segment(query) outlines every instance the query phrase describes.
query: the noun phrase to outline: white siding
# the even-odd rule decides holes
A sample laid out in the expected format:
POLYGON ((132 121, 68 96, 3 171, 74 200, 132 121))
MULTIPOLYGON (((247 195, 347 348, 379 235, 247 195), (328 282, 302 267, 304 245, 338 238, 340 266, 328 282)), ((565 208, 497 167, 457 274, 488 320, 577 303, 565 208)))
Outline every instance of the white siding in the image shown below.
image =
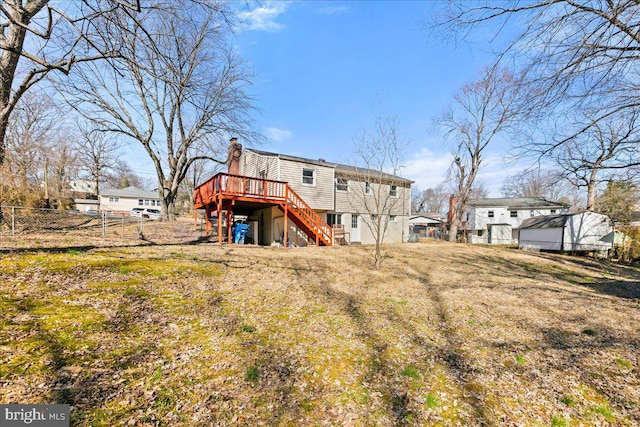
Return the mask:
POLYGON ((541 250, 566 251, 604 251, 611 248, 611 244, 599 240, 613 230, 611 221, 607 216, 592 212, 584 212, 579 214, 569 216, 563 228, 540 228, 522 229, 519 233, 519 245, 520 249, 541 250))
POLYGON ((604 215, 591 212, 583 212, 583 213, 569 217, 564 230, 565 235, 564 246, 564 251, 601 251, 611 249, 611 243, 604 242, 599 240, 613 230, 610 218, 604 215))
POLYGON ((103 196, 99 196, 100 204, 100 210, 110 212, 128 212, 135 207, 151 208, 160 210, 161 208, 159 205, 159 199, 154 199, 140 198, 148 201, 155 200, 157 204, 151 205, 152 204, 140 206, 138 202, 139 198, 133 198, 118 196, 103 196), (110 202, 109 199, 110 197, 112 198, 117 197, 119 201, 115 202, 116 201, 110 202))
MULTIPOLYGON (((518 209, 512 211, 517 212, 517 217, 511 217, 511 211, 506 207, 476 207, 470 206, 467 210, 468 218, 468 228, 472 230, 487 229, 487 224, 509 224, 514 228, 518 228, 524 220, 534 217, 546 215, 552 215, 551 209, 518 209), (489 217, 490 211, 493 212, 493 217, 489 217)), ((566 210, 555 209, 557 214, 566 213, 566 210)), ((466 216, 463 216, 463 220, 466 220, 466 216)))
POLYGON ((519 248, 527 250, 545 250, 560 251, 562 243, 562 228, 544 228, 542 229, 523 229, 519 231, 519 248))

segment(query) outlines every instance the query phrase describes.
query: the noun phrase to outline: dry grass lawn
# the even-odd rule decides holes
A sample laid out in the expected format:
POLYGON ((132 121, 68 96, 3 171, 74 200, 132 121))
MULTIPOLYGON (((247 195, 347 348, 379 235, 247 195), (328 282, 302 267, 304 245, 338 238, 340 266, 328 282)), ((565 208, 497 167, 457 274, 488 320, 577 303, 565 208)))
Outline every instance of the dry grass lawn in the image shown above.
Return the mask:
POLYGON ((513 249, 433 243, 388 245, 382 271, 371 271, 371 247, 283 249, 170 243, 106 247, 78 246, 69 240, 67 249, 6 251, 0 254, 0 403, 71 403, 73 426, 331 425, 358 426, 424 425, 431 426, 640 426, 640 271, 582 258, 524 253, 513 249))

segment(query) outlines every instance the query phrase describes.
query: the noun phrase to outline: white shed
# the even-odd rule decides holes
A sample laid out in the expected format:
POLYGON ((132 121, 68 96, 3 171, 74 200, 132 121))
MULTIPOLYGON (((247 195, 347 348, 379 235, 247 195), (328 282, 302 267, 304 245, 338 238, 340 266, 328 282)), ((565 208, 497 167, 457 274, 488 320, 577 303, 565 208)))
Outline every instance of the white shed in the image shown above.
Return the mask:
POLYGON ((579 252, 604 251, 611 249, 611 242, 606 242, 603 238, 613 231, 613 221, 606 215, 589 211, 579 213, 541 216, 528 219, 523 222, 519 228, 519 236, 518 243, 520 249, 540 251, 579 252))

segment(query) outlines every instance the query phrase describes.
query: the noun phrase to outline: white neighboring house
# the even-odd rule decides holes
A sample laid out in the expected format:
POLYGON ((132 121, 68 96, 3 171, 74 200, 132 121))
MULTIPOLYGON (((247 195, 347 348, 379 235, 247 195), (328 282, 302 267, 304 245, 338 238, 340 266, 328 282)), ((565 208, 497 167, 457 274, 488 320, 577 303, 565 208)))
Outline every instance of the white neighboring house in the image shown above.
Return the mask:
POLYGON ((96 194, 96 186, 94 181, 88 180, 76 179, 78 180, 72 180, 69 182, 70 190, 77 193, 86 193, 92 195, 96 194))
POLYGON ((542 216, 525 220, 519 228, 519 241, 518 245, 520 249, 539 251, 578 252, 604 252, 612 248, 611 238, 606 238, 613 232, 613 221, 606 215, 589 211, 579 213, 542 216))
POLYGON ((99 197, 100 212, 106 211, 109 214, 129 214, 133 208, 151 208, 160 209, 160 202, 157 191, 147 191, 131 186, 123 189, 107 189, 101 190, 99 197))
POLYGON ((568 213, 570 208, 568 204, 543 198, 482 198, 470 200, 465 213, 462 218, 463 223, 461 228, 466 232, 470 243, 499 244, 516 244, 518 240, 518 233, 517 229, 525 220, 545 215, 563 214, 568 213))

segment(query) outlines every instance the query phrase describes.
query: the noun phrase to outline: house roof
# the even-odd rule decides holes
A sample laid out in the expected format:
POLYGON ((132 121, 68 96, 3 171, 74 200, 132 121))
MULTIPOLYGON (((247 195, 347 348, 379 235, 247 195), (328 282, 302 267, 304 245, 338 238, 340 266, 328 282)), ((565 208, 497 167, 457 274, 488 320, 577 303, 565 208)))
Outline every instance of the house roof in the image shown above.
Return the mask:
POLYGON ((568 218, 577 214, 560 214, 558 215, 547 215, 530 218, 523 221, 519 228, 520 229, 532 229, 555 228, 563 228, 568 218))
POLYGON ((395 175, 370 169, 353 166, 337 163, 327 161, 323 159, 311 159, 289 155, 258 150, 249 147, 246 151, 250 151, 263 156, 275 157, 298 162, 330 167, 335 169, 337 173, 341 173, 347 175, 368 175, 374 177, 380 177, 385 180, 391 180, 409 184, 415 182, 395 175))
POLYGON ((74 203, 79 204, 98 204, 98 200, 96 199, 86 199, 76 198, 78 199, 74 199, 74 203))
POLYGON ((428 224, 439 223, 443 223, 444 219, 438 214, 435 214, 431 216, 428 214, 423 214, 419 215, 414 215, 410 216, 409 223, 418 225, 423 223, 428 224))
POLYGON ((550 200, 543 198, 481 198, 477 199, 471 199, 468 203, 469 206, 478 207, 506 207, 511 210, 522 209, 549 208, 569 208, 570 205, 562 202, 550 200))
POLYGON ((533 229, 556 228, 562 228, 570 217, 575 216, 588 214, 589 215, 596 215, 604 217, 608 219, 608 216, 600 213, 589 211, 584 211, 582 212, 553 215, 547 215, 530 218, 523 221, 518 229, 533 229))
POLYGON ((128 198, 137 198, 158 199, 158 193, 151 191, 146 191, 136 187, 132 186, 121 189, 105 189, 100 191, 100 196, 114 196, 128 198))

